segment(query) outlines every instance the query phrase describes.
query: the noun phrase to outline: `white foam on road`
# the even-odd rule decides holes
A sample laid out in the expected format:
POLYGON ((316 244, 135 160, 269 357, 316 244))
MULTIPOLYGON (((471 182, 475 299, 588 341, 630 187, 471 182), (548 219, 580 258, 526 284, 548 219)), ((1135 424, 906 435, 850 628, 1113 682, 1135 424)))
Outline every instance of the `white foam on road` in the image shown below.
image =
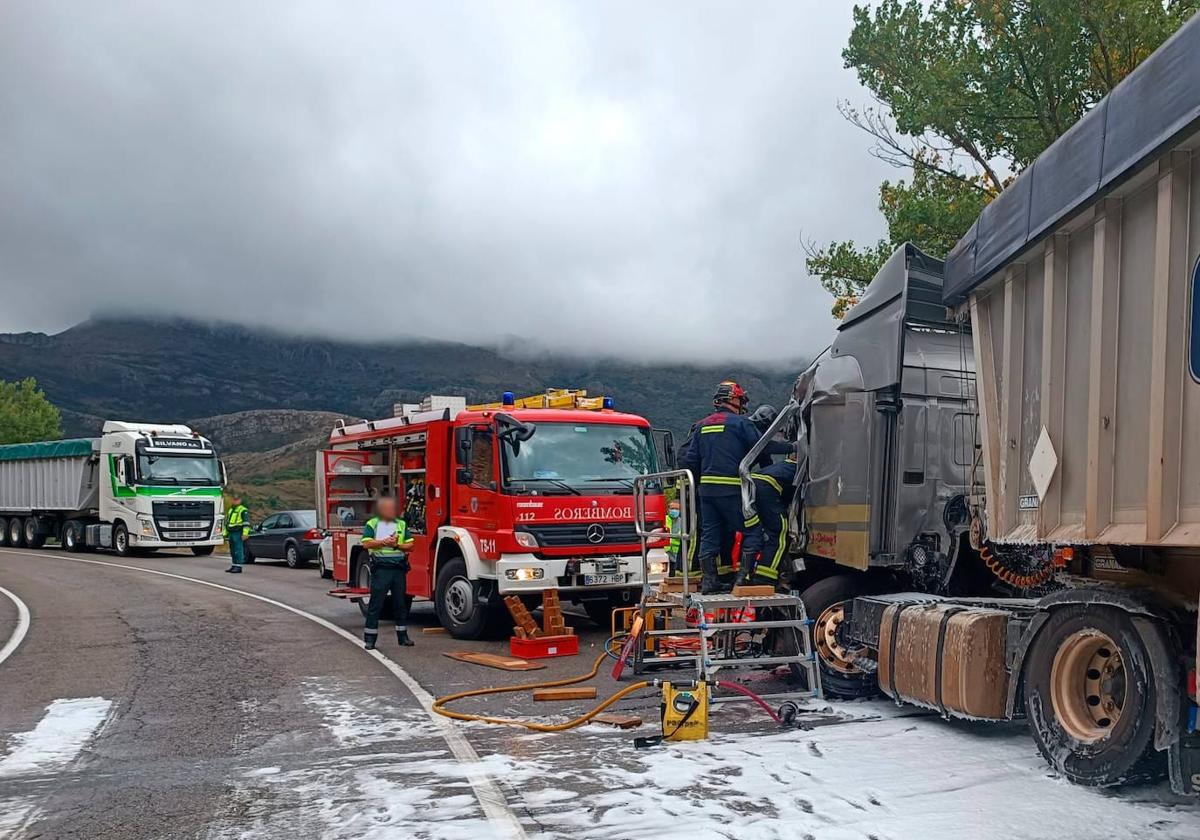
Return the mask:
MULTIPOLYGON (((493 777, 480 772, 482 764, 473 747, 449 720, 438 715, 432 709, 434 698, 419 682, 397 663, 386 657, 378 650, 364 651, 359 638, 324 618, 277 600, 233 587, 169 572, 126 564, 59 555, 55 559, 97 566, 121 569, 183 581, 235 594, 274 606, 306 619, 343 638, 364 654, 372 657, 404 685, 422 708, 429 721, 434 725, 456 759, 463 766, 470 787, 488 821, 487 836, 523 840, 526 836, 523 826, 511 809, 493 777)), ((4 550, 0 554, 43 559, 40 553, 4 550)))
MULTIPOLYGON (((0 760, 0 778, 7 787, 15 787, 17 782, 27 783, 49 778, 69 768, 105 722, 112 706, 112 701, 99 697, 54 700, 47 708, 45 713, 33 730, 12 735, 7 753, 0 760)), ((36 818, 38 796, 33 794, 0 798, 0 836, 13 836, 36 818)))

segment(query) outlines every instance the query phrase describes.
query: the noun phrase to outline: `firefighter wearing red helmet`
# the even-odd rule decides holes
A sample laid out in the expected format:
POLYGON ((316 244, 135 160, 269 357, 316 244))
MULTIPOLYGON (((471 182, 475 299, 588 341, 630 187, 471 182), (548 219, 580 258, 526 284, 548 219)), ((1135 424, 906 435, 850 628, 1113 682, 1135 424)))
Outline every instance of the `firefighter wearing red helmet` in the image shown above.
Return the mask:
POLYGON ((723 591, 720 576, 733 573, 732 556, 736 535, 743 527, 739 470, 739 464, 760 438, 760 431, 745 415, 749 400, 746 392, 736 381, 726 380, 718 384, 713 400, 714 411, 696 423, 684 446, 682 462, 699 480, 701 532, 698 551, 702 575, 700 592, 707 594, 723 591))

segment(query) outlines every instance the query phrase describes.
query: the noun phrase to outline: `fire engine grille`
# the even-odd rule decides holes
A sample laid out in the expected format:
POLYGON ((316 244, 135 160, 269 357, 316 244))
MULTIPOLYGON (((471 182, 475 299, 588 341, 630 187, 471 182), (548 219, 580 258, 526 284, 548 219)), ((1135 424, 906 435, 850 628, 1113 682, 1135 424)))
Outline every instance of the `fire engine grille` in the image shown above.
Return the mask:
POLYGON ((639 543, 633 522, 603 523, 572 522, 564 524, 551 524, 525 525, 521 527, 536 537, 540 546, 545 548, 603 546, 618 544, 628 545, 639 543))
POLYGON ((215 509, 213 501, 154 501, 152 508, 155 524, 162 540, 191 541, 208 539, 212 532, 215 509))

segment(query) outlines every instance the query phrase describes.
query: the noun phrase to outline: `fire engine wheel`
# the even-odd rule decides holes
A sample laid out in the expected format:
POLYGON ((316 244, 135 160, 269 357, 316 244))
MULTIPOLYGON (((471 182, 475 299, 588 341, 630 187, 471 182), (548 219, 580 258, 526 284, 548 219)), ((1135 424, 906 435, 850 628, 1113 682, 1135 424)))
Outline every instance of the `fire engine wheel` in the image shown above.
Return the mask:
POLYGON ((440 622, 453 637, 461 639, 478 639, 484 637, 489 629, 489 611, 479 595, 479 584, 468 579, 465 561, 461 558, 453 558, 440 567, 435 588, 435 608, 440 622))
POLYGON ((812 640, 820 664, 822 688, 827 697, 850 699, 873 696, 878 693, 878 684, 875 675, 864 671, 853 662, 842 640, 840 632, 845 615, 846 602, 869 591, 866 581, 856 576, 848 575, 835 575, 818 581, 807 588, 801 595, 808 617, 813 619, 812 640))
POLYGON ((1155 689, 1147 652, 1128 615, 1117 609, 1084 605, 1057 608, 1042 627, 1027 654, 1024 669, 1024 699, 1031 730, 1042 754, 1052 766, 1074 783, 1095 786, 1150 780, 1162 775, 1166 764, 1152 746, 1155 727, 1155 689))

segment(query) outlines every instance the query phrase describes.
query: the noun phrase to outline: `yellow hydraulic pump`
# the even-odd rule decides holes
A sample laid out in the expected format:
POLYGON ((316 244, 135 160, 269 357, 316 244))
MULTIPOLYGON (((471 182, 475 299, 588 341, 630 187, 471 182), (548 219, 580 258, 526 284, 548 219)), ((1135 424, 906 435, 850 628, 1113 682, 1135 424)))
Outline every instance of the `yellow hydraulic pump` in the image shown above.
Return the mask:
POLYGON ((704 681, 674 684, 670 682, 663 682, 662 689, 661 713, 663 738, 667 741, 705 740, 708 736, 708 687, 704 681))

